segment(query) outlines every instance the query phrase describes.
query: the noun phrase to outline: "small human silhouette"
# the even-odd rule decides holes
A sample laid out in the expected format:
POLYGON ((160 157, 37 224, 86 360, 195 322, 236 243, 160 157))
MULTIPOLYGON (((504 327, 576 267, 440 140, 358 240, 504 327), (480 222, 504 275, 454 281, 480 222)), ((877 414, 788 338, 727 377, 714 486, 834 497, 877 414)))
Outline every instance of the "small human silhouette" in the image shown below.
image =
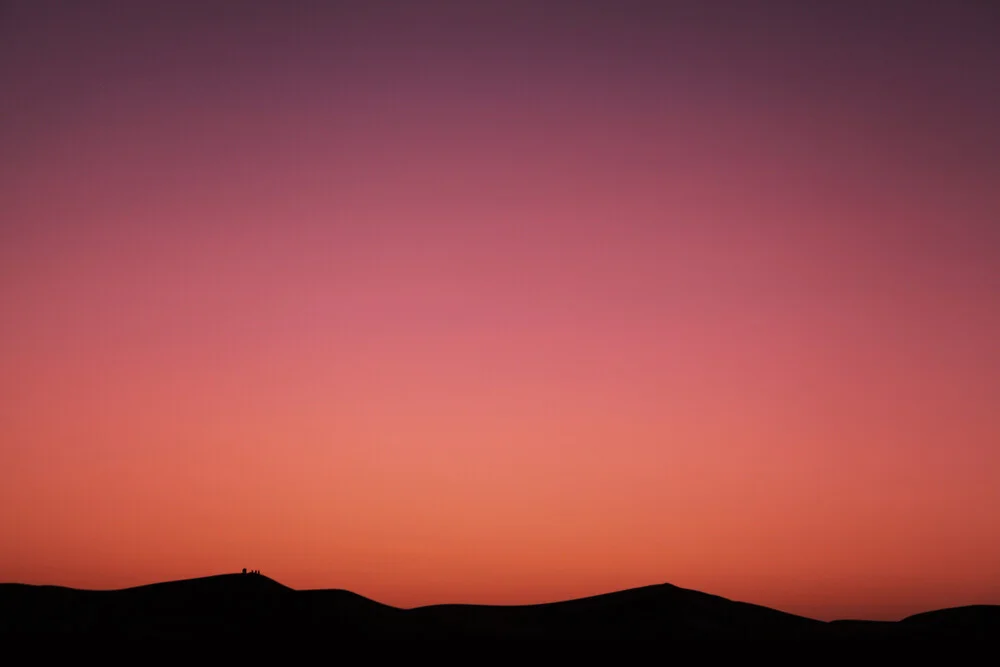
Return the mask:
POLYGON ((242 574, 247 574, 247 569, 244 567, 242 570, 242 574))

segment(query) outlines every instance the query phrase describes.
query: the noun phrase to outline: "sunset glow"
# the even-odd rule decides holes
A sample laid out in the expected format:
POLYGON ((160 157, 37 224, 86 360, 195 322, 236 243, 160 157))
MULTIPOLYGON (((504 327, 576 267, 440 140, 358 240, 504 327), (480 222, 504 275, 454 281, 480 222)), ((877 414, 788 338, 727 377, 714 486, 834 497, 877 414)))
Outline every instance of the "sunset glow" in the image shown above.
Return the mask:
POLYGON ((1000 49, 1000 21, 990 3, 917 3, 898 16, 871 3, 829 3, 825 14, 799 3, 732 3, 732 12, 709 12, 707 3, 193 3, 11 2, 0 8, 0 524, 0 581, 111 588, 252 568, 294 588, 344 588, 398 607, 444 602, 534 603, 665 582, 819 618, 896 618, 934 608, 1000 601, 1000 49))

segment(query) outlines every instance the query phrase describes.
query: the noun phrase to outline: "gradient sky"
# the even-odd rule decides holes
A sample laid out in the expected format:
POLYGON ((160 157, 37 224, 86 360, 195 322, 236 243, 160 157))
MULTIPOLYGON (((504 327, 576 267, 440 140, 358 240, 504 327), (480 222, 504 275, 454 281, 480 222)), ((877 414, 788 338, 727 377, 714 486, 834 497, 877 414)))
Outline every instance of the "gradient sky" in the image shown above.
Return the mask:
POLYGON ((989 2, 591 2, 240 2, 22 2, 0 6, 0 581, 109 588, 253 568, 295 588, 345 588, 399 607, 442 602, 534 603, 665 582, 817 617, 897 618, 930 608, 1000 601, 1000 46, 1000 12, 989 2))

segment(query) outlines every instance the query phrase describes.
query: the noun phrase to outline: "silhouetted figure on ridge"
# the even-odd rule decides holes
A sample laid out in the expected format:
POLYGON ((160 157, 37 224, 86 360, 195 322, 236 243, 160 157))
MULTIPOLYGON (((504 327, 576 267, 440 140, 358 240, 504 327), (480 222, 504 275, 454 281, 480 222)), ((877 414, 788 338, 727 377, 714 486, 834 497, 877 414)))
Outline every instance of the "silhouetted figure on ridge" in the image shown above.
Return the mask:
POLYGON ((244 567, 242 570, 242 574, 245 575, 247 574, 247 569, 244 567))

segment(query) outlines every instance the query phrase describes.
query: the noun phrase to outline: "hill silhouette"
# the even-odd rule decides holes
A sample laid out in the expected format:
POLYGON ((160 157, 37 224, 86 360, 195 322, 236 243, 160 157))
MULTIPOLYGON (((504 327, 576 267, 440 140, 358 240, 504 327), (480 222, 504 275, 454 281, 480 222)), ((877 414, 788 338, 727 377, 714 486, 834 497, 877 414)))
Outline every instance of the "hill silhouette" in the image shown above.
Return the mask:
POLYGON ((848 621, 825 622, 666 584, 655 585, 584 598, 537 605, 501 606, 447 604, 399 610, 345 590, 294 590, 260 574, 226 574, 108 591, 81 590, 55 586, 0 584, 0 635, 38 638, 83 636, 112 638, 185 639, 256 636, 295 638, 471 638, 626 639, 791 639, 984 637, 1000 635, 1000 606, 974 606, 932 611, 894 622, 848 621))

